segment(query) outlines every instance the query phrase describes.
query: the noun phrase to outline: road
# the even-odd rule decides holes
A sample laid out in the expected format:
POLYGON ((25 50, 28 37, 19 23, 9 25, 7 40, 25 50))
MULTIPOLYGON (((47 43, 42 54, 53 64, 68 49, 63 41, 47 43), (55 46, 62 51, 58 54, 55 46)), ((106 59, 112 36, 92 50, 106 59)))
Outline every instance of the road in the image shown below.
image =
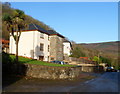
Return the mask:
POLYGON ((45 80, 41 81, 37 80, 29 80, 27 81, 21 80, 17 82, 16 83, 4 88, 3 91, 8 92, 118 92, 118 84, 120 84, 120 80, 118 83, 118 72, 107 72, 103 74, 98 76, 98 77, 91 80, 84 81, 80 80, 76 82, 72 81, 55 81, 45 80))
POLYGON ((89 80, 91 81, 86 81, 85 83, 81 84, 80 84, 76 87, 70 90, 72 92, 118 92, 118 88, 120 88, 118 85, 120 85, 120 81, 117 81, 120 80, 120 78, 119 80, 118 77, 118 72, 107 72, 105 73, 99 77, 95 79, 89 80))
POLYGON ((82 83, 78 83, 77 85, 65 87, 66 86, 61 87, 63 86, 59 87, 61 86, 57 87, 53 87, 55 88, 51 87, 50 88, 43 91, 41 92, 55 92, 53 91, 62 92, 118 92, 118 72, 107 72, 97 78, 90 80, 87 81, 82 83))

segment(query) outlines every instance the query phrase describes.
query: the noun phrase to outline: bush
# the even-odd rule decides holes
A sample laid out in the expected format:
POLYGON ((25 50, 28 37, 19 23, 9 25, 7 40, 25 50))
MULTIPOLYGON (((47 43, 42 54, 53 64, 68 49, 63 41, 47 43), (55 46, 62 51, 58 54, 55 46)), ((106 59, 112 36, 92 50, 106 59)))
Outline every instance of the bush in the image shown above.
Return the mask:
POLYGON ((4 52, 2 52, 2 62, 3 64, 7 63, 11 63, 12 61, 12 60, 9 54, 8 54, 4 52))
POLYGON ((9 54, 8 54, 4 52, 2 52, 2 71, 3 75, 6 75, 12 73, 12 70, 11 69, 13 65, 12 60, 9 54))

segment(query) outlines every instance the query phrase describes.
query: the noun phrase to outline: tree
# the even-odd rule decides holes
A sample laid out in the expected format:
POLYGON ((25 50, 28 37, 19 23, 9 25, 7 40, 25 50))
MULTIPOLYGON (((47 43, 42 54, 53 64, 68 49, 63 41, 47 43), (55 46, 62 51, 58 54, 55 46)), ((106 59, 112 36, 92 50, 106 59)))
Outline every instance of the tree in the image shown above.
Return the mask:
MULTIPOLYGON (((26 15, 25 16, 24 21, 28 22, 26 23, 28 24, 32 23, 31 22, 35 24, 40 25, 43 29, 48 30, 52 30, 54 29, 49 26, 38 20, 33 18, 33 17, 26 15)), ((2 3, 2 17, 6 14, 8 14, 13 17, 15 14, 15 10, 13 7, 12 9, 10 3, 2 3)), ((7 29, 6 28, 6 24, 2 22, 2 38, 7 39, 5 40, 9 40, 9 33, 7 29)))
POLYGON ((100 63, 102 62, 102 59, 99 57, 95 56, 93 57, 93 61, 97 61, 95 62, 100 63))
POLYGON ((107 66, 111 66, 111 60, 108 58, 102 56, 100 57, 103 63, 107 63, 107 66))
POLYGON ((75 47, 71 52, 71 54, 72 52, 71 57, 76 57, 77 58, 81 57, 85 57, 85 55, 82 50, 78 47, 75 47))
POLYGON ((13 11, 15 12, 11 15, 7 13, 6 12, 3 16, 3 20, 6 25, 6 27, 9 32, 9 34, 10 32, 13 37, 16 43, 16 63, 18 63, 18 44, 21 33, 21 30, 26 28, 27 26, 25 20, 24 22, 25 16, 25 15, 23 11, 17 9, 13 11))

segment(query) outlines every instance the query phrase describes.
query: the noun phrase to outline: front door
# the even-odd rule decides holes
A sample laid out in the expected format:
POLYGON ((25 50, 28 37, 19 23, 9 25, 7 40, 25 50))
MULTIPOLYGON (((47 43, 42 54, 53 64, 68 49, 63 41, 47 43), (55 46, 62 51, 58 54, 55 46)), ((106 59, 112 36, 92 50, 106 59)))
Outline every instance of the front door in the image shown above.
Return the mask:
POLYGON ((39 56, 39 60, 42 61, 43 61, 44 57, 45 56, 39 56))

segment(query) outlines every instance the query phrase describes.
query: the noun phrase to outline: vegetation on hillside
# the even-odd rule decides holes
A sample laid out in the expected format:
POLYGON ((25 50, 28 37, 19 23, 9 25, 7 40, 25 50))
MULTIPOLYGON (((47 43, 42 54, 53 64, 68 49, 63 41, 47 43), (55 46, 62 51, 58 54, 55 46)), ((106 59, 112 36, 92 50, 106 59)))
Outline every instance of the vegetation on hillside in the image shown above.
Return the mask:
POLYGON ((118 67, 116 66, 120 66, 120 62, 119 64, 120 61, 118 57, 119 55, 120 50, 119 52, 118 48, 120 47, 119 43, 120 41, 116 41, 114 42, 109 42, 97 43, 83 44, 78 44, 81 45, 86 48, 94 50, 94 49, 99 51, 100 53, 101 51, 101 55, 104 57, 106 57, 110 60, 107 61, 111 62, 111 65, 118 67))
POLYGON ((72 49, 71 54, 72 52, 71 57, 78 57, 76 58, 83 57, 89 57, 90 59, 91 60, 92 60, 94 56, 98 56, 99 51, 86 48, 81 45, 79 45, 76 43, 72 43, 73 51, 72 49))
POLYGON ((100 50, 98 51, 104 52, 108 54, 112 54, 117 55, 119 50, 118 51, 119 44, 118 46, 119 41, 114 41, 116 42, 110 42, 96 43, 82 44, 78 44, 81 45, 86 48, 100 50))
POLYGON ((118 42, 108 42, 101 44, 103 43, 89 44, 78 44, 73 42, 72 44, 73 46, 73 50, 70 52, 72 53, 71 57, 78 57, 76 58, 83 57, 89 57, 90 60, 96 61, 100 63, 106 63, 110 66, 115 66, 115 68, 118 68, 120 65, 118 57, 118 48, 117 50, 118 46, 118 42), (107 49, 106 47, 107 45, 107 49), (108 49, 110 50, 107 50, 108 49))
MULTIPOLYGON (((15 9, 11 8, 11 7, 10 3, 9 3, 5 2, 7 3, 2 3, 2 14, 3 18, 6 14, 6 18, 8 15, 8 13, 10 17, 13 17, 15 14, 16 16, 16 14, 15 10, 19 10, 17 9, 15 9)), ((24 16, 24 22, 28 24, 33 23, 39 25, 46 30, 52 29, 53 30, 50 26, 47 25, 42 22, 37 20, 26 14, 24 16)), ((2 38, 7 39, 5 40, 9 40, 9 32, 6 26, 6 23, 4 21, 3 19, 3 21, 2 24, 3 22, 2 27, 2 38)), ((21 9, 20 11, 22 11, 21 9)), ((10 18, 12 19, 14 18, 10 18)))

